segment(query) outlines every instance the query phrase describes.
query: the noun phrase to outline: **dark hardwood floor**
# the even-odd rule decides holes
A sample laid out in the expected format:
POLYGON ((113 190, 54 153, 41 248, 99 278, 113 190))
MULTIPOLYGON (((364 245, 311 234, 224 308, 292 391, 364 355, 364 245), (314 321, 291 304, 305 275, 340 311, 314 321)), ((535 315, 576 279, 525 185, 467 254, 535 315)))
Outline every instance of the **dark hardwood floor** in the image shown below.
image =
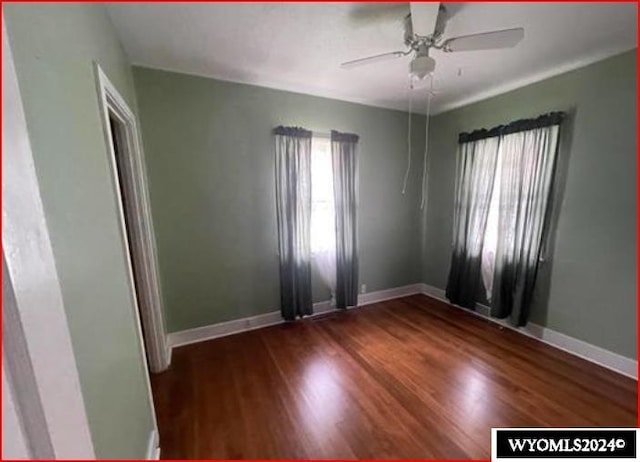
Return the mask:
POLYGON ((564 352, 427 297, 418 295, 315 318, 234 335, 174 350, 171 369, 152 378, 163 458, 488 458, 490 454, 490 431, 491 427, 542 426, 636 426, 636 382, 564 352))

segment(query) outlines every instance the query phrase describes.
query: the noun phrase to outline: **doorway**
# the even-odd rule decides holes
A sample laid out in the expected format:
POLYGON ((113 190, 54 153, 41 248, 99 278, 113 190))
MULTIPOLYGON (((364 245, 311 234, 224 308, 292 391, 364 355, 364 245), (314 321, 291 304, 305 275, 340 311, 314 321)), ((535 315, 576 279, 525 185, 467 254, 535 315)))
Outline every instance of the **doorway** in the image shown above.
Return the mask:
MULTIPOLYGON (((122 208, 124 224, 124 229, 127 238, 129 258, 133 275, 137 305, 139 308, 145 304, 145 300, 141 298, 140 289, 144 283, 139 265, 143 264, 142 256, 138 254, 139 250, 139 246, 132 245, 136 242, 137 237, 133 232, 133 225, 136 211, 132 199, 134 188, 131 176, 126 168, 125 159, 128 154, 126 146, 126 126, 120 121, 112 110, 108 109, 111 143, 115 161, 116 174, 120 196, 120 200, 122 208)), ((145 327, 145 323, 142 319, 140 325, 143 335, 143 339, 148 339, 150 332, 145 327)), ((145 348, 147 362, 149 368, 152 360, 149 356, 149 348, 145 348)))
POLYGON ((154 234, 151 217, 144 161, 140 145, 136 119, 126 103, 98 65, 96 65, 96 74, 100 92, 105 136, 112 170, 113 185, 119 211, 124 250, 129 266, 133 303, 136 308, 135 315, 140 332, 141 347, 150 372, 161 372, 169 366, 170 356, 167 344, 154 234))

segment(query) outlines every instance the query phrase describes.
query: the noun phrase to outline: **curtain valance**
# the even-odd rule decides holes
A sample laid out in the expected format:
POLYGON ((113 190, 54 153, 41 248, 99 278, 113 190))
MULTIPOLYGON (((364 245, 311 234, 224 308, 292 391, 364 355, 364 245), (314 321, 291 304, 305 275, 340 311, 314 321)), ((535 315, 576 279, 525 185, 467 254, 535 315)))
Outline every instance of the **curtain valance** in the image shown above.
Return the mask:
POLYGON ((359 139, 359 135, 347 133, 343 133, 333 130, 331 132, 331 141, 357 143, 359 139))
POLYGON ((273 133, 276 135, 280 135, 301 138, 312 138, 312 132, 301 127, 291 127, 279 126, 273 129, 273 133))
POLYGON ((501 125, 490 129, 481 129, 470 132, 459 133, 459 143, 465 143, 475 141, 492 137, 496 137, 513 133, 560 124, 564 116, 564 112, 552 112, 532 119, 523 119, 515 121, 505 125, 501 125))

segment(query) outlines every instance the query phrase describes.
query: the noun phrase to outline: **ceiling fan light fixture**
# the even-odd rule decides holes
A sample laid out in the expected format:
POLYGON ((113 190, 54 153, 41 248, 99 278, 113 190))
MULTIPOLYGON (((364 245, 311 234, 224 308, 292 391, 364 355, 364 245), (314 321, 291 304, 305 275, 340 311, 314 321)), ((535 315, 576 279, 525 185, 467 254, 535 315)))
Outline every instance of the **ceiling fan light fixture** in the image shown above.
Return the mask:
POLYGON ((409 72, 411 76, 421 80, 425 79, 428 75, 432 74, 435 70, 435 60, 428 56, 418 56, 410 62, 409 68, 409 72))

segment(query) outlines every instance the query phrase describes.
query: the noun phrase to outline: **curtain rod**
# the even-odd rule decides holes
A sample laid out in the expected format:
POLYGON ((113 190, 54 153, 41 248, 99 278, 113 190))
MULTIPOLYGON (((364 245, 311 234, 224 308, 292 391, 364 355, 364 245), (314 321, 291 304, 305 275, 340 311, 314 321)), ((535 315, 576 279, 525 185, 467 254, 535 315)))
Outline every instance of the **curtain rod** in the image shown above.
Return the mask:
POLYGON ((358 142, 360 136, 355 134, 349 133, 344 133, 333 130, 332 132, 328 132, 316 131, 311 130, 313 136, 320 138, 323 138, 333 140, 351 142, 358 142))
MULTIPOLYGON (((315 137, 329 139, 333 139, 334 137, 331 132, 321 131, 309 129, 298 127, 289 127, 279 126, 274 129, 274 133, 279 134, 283 134, 291 132, 299 132, 306 133, 306 137, 310 132, 312 137, 315 137)), ((345 133, 333 131, 336 139, 343 141, 357 142, 360 136, 353 134, 349 133, 345 133)))
POLYGON ((464 132, 459 134, 459 143, 471 142, 483 139, 525 131, 555 125, 560 125, 566 113, 557 111, 541 115, 535 118, 517 120, 504 125, 500 125, 489 129, 481 129, 470 132, 464 132))
POLYGON ((274 134, 285 134, 289 135, 298 136, 304 135, 309 136, 309 132, 313 136, 324 138, 331 138, 331 132, 327 131, 313 130, 306 128, 294 126, 283 126, 281 125, 274 128, 273 131, 274 134))

